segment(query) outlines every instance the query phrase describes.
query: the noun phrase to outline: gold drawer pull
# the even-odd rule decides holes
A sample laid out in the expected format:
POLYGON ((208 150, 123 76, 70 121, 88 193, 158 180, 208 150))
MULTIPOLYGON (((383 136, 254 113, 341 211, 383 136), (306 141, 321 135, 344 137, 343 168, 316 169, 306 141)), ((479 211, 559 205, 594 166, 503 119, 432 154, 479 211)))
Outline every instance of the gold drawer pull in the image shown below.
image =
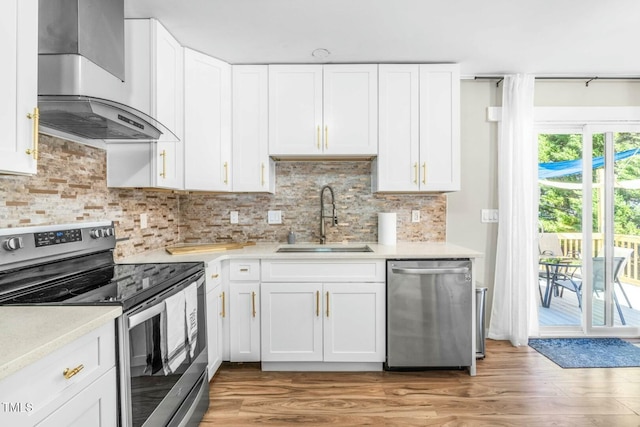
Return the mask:
POLYGON ((426 162, 424 162, 422 166, 423 172, 422 179, 422 183, 425 184, 426 184, 426 162))
POLYGON ((219 277, 219 274, 212 274, 211 277, 213 279, 215 279, 219 277))
POLYGON ((320 315, 320 291, 316 291, 316 316, 319 317, 320 315))
POLYGON ((69 379, 76 375, 77 374, 83 369, 84 369, 84 365, 81 364, 76 367, 72 369, 67 368, 63 371, 63 375, 65 379, 69 379))
POLYGON ((414 166, 414 184, 418 184, 418 163, 415 163, 414 166))
POLYGON ((317 149, 320 150, 321 148, 320 127, 321 126, 317 126, 317 149))

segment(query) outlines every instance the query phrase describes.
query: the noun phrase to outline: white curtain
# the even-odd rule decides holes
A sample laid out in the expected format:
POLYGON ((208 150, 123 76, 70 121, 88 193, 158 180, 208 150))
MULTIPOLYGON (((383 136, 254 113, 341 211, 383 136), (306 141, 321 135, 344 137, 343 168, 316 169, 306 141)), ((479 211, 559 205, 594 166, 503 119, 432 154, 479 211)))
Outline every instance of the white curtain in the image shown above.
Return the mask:
POLYGON ((538 200, 537 173, 537 145, 533 129, 534 76, 517 74, 505 76, 503 90, 502 114, 498 147, 498 195, 500 216, 499 223, 492 311, 488 337, 493 339, 508 340, 515 346, 527 345, 529 335, 538 335, 537 306, 537 260, 538 254, 536 249, 538 200))

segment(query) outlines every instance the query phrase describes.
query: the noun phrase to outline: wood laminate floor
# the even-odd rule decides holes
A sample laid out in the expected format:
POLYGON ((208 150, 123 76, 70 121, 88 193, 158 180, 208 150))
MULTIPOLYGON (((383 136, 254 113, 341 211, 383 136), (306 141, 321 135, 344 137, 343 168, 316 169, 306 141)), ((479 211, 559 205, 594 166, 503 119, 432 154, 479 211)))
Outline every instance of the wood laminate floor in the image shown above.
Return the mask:
POLYGON ((258 364, 224 364, 210 384, 210 408, 202 420, 201 427, 224 426, 285 426, 302 425, 317 426, 330 425, 338 427, 349 426, 598 426, 615 427, 640 426, 640 368, 576 369, 562 369, 529 347, 514 348, 508 342, 487 340, 487 358, 478 361, 477 376, 471 377, 464 371, 390 372, 362 373, 309 373, 261 372, 258 364))

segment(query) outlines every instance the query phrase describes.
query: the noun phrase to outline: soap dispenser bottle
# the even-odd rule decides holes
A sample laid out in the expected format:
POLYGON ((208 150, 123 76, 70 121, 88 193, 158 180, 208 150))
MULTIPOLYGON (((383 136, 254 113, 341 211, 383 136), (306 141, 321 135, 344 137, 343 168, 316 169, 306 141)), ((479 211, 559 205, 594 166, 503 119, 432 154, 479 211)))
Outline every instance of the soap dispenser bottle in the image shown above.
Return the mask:
POLYGON ((294 244, 295 242, 295 235, 293 231, 289 231, 287 239, 289 245, 290 244, 294 244))

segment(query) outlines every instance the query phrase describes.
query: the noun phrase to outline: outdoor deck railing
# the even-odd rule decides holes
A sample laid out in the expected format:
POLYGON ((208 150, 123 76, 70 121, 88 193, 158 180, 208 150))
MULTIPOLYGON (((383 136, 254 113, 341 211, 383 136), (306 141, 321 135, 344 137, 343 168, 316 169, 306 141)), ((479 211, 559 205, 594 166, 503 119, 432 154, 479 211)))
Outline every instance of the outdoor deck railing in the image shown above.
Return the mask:
MULTIPOLYGON (((614 246, 624 248, 633 249, 633 253, 625 266, 621 279, 625 282, 640 285, 640 236, 626 235, 615 234, 614 237, 614 246)), ((564 254, 578 253, 583 254, 582 245, 582 233, 557 233, 564 254)), ((602 233, 593 233, 593 256, 603 256, 604 238, 602 233)))

